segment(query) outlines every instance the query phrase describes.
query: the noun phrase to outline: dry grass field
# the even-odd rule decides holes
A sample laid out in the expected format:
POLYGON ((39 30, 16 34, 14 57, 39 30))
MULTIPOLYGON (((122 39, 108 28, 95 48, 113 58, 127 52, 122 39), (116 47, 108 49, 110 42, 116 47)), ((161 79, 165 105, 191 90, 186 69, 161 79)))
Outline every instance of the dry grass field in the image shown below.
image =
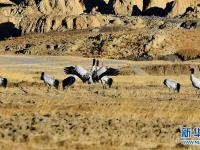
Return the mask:
MULTIPOLYGON (((114 77, 114 83, 112 89, 105 89, 99 84, 89 86, 79 81, 71 88, 65 91, 52 89, 48 92, 42 81, 38 80, 42 71, 48 72, 56 77, 61 81, 67 76, 63 72, 63 67, 71 65, 80 64, 88 68, 91 64, 91 59, 75 57, 57 57, 11 56, 0 56, 0 75, 7 77, 9 81, 8 88, 4 89, 0 87, 0 149, 28 150, 73 149, 135 149, 199 149, 195 146, 185 146, 180 144, 180 129, 183 127, 198 127, 200 123, 199 97, 191 85, 189 78, 189 73, 176 75, 168 75, 141 73, 139 71, 135 73, 129 73, 114 77), (180 94, 169 93, 168 89, 164 87, 163 82, 164 78, 170 78, 179 81, 182 85, 180 94)), ((161 61, 145 62, 136 62, 116 60, 103 60, 105 65, 115 67, 120 69, 128 66, 136 70, 140 67, 155 65, 173 65, 174 63, 161 61)), ((185 62, 185 64, 195 65, 200 64, 197 62, 185 62)))

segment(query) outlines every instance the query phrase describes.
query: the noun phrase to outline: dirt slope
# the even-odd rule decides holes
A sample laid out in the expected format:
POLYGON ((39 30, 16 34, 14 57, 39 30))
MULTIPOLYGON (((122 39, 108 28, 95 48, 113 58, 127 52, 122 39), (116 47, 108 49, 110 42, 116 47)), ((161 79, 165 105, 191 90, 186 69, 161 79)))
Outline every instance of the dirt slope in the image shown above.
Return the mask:
POLYGON ((136 18, 132 17, 124 20, 129 20, 130 24, 134 24, 135 25, 119 26, 107 27, 99 28, 95 30, 87 30, 89 29, 82 30, 59 32, 51 32, 43 34, 30 34, 15 38, 7 39, 9 40, 0 41, 0 53, 3 54, 35 55, 71 55, 75 56, 96 57, 112 58, 119 59, 144 60, 160 59, 167 60, 178 61, 182 60, 195 59, 199 57, 200 53, 199 37, 200 31, 199 27, 196 28, 186 29, 180 26, 186 21, 182 20, 179 21, 175 20, 169 20, 151 19, 153 18, 146 19, 136 18), (162 25, 165 28, 161 28, 162 25))
POLYGON ((198 39, 200 22, 198 18, 198 1, 185 0, 180 2, 179 0, 173 1, 168 0, 160 2, 156 0, 147 1, 114 1, 110 0, 108 1, 98 0, 94 1, 86 0, 79 1, 63 0, 57 1, 53 0, 35 1, 31 0, 17 1, 13 0, 11 4, 9 1, 2 1, 0 9, 0 54, 21 54, 44 55, 74 55, 94 57, 94 56, 119 59, 124 58, 139 60, 147 60, 158 59, 163 56, 171 55, 175 58, 183 60, 199 58, 199 41, 198 39), (170 16, 174 18, 165 18, 170 16))
MULTIPOLYGON (((16 28, 20 30, 24 33, 35 32, 41 32, 39 33, 47 32, 51 30, 58 31, 62 29, 58 28, 60 26, 64 29, 71 29, 92 28, 113 24, 108 22, 113 18, 108 16, 108 17, 103 15, 118 15, 120 20, 120 16, 132 16, 130 15, 139 16, 158 16, 165 17, 169 16, 173 17, 182 15, 188 12, 193 14, 192 17, 198 17, 198 0, 185 0, 183 1, 179 0, 171 1, 173 0, 158 1, 160 0, 141 1, 133 1, 129 0, 125 1, 115 1, 111 0, 107 1, 99 0, 92 1, 88 0, 76 0, 72 1, 68 0, 58 0, 60 1, 52 0, 35 1, 33 0, 26 0, 22 1, 14 1, 11 3, 8 1, 4 1, 0 2, 1 6, 0 9, 1 16, 0 23, 4 23, 9 22, 13 23, 16 28), (82 15, 84 14, 88 14, 88 16, 82 15), (8 22, 5 18, 9 18, 8 22)), ((116 24, 120 26, 120 23, 116 24)))

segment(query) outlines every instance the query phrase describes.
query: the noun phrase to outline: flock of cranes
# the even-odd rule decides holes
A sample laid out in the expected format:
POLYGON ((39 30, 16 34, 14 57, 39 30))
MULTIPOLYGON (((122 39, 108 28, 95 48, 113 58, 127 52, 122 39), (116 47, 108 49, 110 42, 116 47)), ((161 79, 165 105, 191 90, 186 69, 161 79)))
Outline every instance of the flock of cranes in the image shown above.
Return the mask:
MULTIPOLYGON (((62 82, 62 86, 63 90, 70 87, 71 86, 76 82, 77 78, 79 78, 81 79, 83 83, 90 84, 94 84, 100 82, 103 86, 103 88, 106 88, 107 85, 110 89, 114 80, 109 76, 116 76, 119 74, 119 70, 117 69, 105 66, 104 67, 102 62, 102 66, 99 66, 99 60, 93 59, 92 67, 90 71, 88 71, 81 66, 80 65, 74 66, 65 67, 64 70, 65 74, 71 75, 69 77, 65 78, 62 82)), ((40 78, 48 87, 48 91, 51 87, 53 87, 57 89, 59 88, 59 80, 48 74, 46 74, 43 72, 42 71, 40 78)), ((3 77, 0 77, 0 86, 4 87, 5 89, 7 86, 7 79, 3 77)))
MULTIPOLYGON (((178 94, 180 92, 181 84, 173 80, 169 79, 165 79, 163 83, 165 86, 169 88, 169 92, 171 88, 175 93, 176 90, 178 94)), ((192 85, 195 89, 200 89, 200 79, 196 78, 194 74, 195 71, 194 68, 190 68, 190 73, 191 71, 190 76, 190 78, 192 85)))
POLYGON ((100 68, 99 64, 99 60, 93 59, 92 67, 90 71, 88 71, 81 66, 75 66, 65 67, 64 70, 65 74, 69 74, 72 75, 62 81, 62 85, 64 90, 67 87, 69 87, 74 84, 77 78, 79 78, 81 79, 83 83, 90 84, 94 84, 99 82, 100 80, 103 87, 104 89, 108 84, 109 88, 112 86, 113 80, 110 76, 116 76, 119 74, 119 70, 109 67, 103 66, 103 64, 100 68))
MULTIPOLYGON (((100 65, 99 67, 99 60, 93 59, 92 66, 90 71, 88 71, 81 66, 80 65, 74 66, 65 67, 64 69, 64 73, 70 75, 69 77, 65 78, 62 82, 62 86, 63 90, 70 87, 70 86, 74 85, 74 84, 78 78, 82 80, 83 83, 90 84, 94 84, 99 82, 103 85, 103 89, 107 87, 111 88, 113 81, 113 79, 109 76, 115 76, 119 75, 119 70, 111 67, 103 66, 103 62, 101 67, 100 65)), ((57 90, 59 87, 59 80, 55 79, 53 76, 46 74, 42 71, 40 79, 44 81, 44 82, 48 87, 48 89, 52 87, 56 88, 57 90)), ((169 93, 171 89, 175 92, 179 93, 181 88, 181 84, 176 81, 169 79, 165 79, 163 82, 164 85, 169 88, 169 93)), ((197 89, 200 89, 200 79, 196 78, 194 74, 195 71, 194 68, 191 68, 190 71, 191 72, 190 77, 191 82, 193 87, 197 89)), ((0 78, 0 86, 6 88, 8 82, 7 78, 1 77, 0 78)))
MULTIPOLYGON (((108 76, 117 76, 119 74, 119 70, 109 67, 103 66, 99 67, 99 60, 97 60, 93 59, 93 63, 92 67, 90 71, 88 71, 82 67, 80 66, 74 66, 66 67, 64 68, 64 72, 67 74, 71 74, 78 77, 82 80, 83 83, 92 84, 96 83, 100 81, 102 81, 101 82, 104 88, 107 84, 110 88, 112 86, 113 80, 113 79, 108 76)), ((62 84, 64 85, 68 85, 69 81, 69 80, 66 79, 66 82, 62 84)), ((75 77, 74 76, 73 81, 75 81, 75 77)), ((70 83, 72 83, 71 81, 70 83)))

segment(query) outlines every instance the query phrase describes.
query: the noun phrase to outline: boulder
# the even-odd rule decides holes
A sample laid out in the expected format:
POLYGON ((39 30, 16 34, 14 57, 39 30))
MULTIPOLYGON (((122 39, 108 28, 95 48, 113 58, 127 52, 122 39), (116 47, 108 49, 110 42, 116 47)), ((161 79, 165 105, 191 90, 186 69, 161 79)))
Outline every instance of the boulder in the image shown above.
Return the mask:
POLYGON ((83 4, 80 0, 72 0, 74 1, 70 0, 43 0, 38 4, 38 8, 41 13, 46 14, 60 14, 69 16, 72 15, 78 15, 84 12, 85 8, 83 4))

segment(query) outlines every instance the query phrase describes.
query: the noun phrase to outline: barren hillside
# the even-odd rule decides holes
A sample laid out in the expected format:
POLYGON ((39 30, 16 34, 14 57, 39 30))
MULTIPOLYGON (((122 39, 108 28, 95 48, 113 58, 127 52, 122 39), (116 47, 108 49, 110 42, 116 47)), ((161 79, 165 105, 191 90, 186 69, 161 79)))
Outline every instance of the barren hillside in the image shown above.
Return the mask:
POLYGON ((2 0, 0 3, 0 54, 54 55, 65 55, 94 56, 119 59, 126 58, 136 60, 168 59, 183 60, 198 58, 199 54, 199 4, 198 0, 167 0, 163 1, 155 0, 144 1, 136 0, 78 0, 71 1, 71 0, 11 0, 2 0))

